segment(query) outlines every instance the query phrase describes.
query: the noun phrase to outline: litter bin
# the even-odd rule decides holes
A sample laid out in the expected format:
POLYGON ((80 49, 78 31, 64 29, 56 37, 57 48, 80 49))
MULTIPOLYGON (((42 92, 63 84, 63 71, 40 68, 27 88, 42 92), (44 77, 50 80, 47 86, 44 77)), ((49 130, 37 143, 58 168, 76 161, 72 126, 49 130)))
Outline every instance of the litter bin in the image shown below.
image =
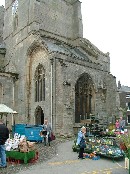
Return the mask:
POLYGON ((26 128, 27 124, 14 124, 16 125, 12 126, 12 134, 15 135, 13 134, 17 133, 21 135, 25 135, 25 126, 26 128))
POLYGON ((42 126, 37 126, 33 125, 31 126, 26 126, 25 129, 25 135, 28 141, 42 142, 43 138, 43 137, 40 136, 40 131, 43 129, 42 126))

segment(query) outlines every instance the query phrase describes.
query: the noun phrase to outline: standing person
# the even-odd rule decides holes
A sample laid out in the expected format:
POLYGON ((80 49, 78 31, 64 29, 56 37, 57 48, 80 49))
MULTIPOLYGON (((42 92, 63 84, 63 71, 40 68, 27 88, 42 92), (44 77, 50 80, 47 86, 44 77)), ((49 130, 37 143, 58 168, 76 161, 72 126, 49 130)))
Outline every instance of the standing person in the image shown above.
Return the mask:
POLYGON ((116 130, 120 128, 120 125, 119 120, 116 120, 115 126, 116 130))
POLYGON ((79 145, 80 148, 78 158, 80 159, 84 159, 83 155, 85 146, 83 146, 85 145, 81 146, 81 142, 82 140, 85 144, 85 140, 86 128, 85 129, 84 125, 78 133, 77 143, 75 144, 79 145))
POLYGON ((45 147, 48 139, 48 141, 49 147, 50 145, 51 137, 51 133, 52 131, 50 123, 49 124, 47 119, 44 120, 43 129, 43 137, 45 147))
POLYGON ((7 166, 6 159, 5 144, 6 141, 9 137, 9 131, 7 127, 6 128, 5 123, 4 125, 1 118, 0 121, 0 157, 1 161, 0 164, 0 168, 6 168, 7 166))
POLYGON ((119 123, 119 127, 120 131, 124 131, 125 124, 125 120, 123 120, 123 117, 120 117, 119 123))

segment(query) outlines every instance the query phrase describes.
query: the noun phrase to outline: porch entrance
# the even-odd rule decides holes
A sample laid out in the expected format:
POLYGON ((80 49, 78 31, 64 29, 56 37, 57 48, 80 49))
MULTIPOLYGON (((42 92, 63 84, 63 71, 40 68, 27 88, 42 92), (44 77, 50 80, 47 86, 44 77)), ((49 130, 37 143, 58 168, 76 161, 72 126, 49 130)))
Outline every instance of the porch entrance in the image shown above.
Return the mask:
POLYGON ((38 125, 43 125, 44 121, 44 114, 42 108, 39 106, 38 106, 35 111, 35 124, 38 125))
POLYGON ((95 107, 95 94, 94 85, 92 80, 89 74, 83 74, 77 81, 77 82, 75 86, 75 123, 80 123, 80 119, 81 120, 89 119, 90 117, 90 113, 91 115, 94 111, 95 107))

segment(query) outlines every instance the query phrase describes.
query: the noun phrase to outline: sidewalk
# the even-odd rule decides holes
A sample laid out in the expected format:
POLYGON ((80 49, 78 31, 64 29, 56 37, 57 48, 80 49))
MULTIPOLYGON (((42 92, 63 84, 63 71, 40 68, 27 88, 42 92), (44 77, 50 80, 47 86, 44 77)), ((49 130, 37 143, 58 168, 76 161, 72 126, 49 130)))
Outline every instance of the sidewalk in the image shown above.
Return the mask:
POLYGON ((73 141, 67 141, 67 142, 60 144, 58 148, 58 152, 56 156, 49 160, 40 164, 35 164, 37 165, 32 166, 28 169, 23 171, 18 172, 18 174, 37 174, 35 173, 42 174, 128 174, 129 172, 128 170, 124 168, 125 162, 124 164, 124 160, 116 162, 111 161, 113 160, 102 158, 99 160, 86 159, 82 160, 78 159, 78 155, 77 153, 72 151, 72 149, 73 141))

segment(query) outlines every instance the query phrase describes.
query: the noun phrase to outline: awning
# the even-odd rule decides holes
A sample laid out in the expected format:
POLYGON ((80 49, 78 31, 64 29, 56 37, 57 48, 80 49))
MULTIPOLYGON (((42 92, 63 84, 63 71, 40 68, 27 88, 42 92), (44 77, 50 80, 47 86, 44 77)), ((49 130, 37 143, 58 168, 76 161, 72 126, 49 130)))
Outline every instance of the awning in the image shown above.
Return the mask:
MULTIPOLYGON (((4 104, 0 104, 0 114, 3 114, 1 115, 5 114, 11 114, 12 116, 12 125, 14 125, 14 114, 17 114, 17 112, 12 110, 12 109, 7 106, 4 104)), ((6 127, 7 125, 7 115, 6 116, 6 127)))
POLYGON ((14 111, 10 108, 4 104, 0 104, 0 113, 4 113, 2 114, 7 113, 14 114, 18 112, 14 111))

